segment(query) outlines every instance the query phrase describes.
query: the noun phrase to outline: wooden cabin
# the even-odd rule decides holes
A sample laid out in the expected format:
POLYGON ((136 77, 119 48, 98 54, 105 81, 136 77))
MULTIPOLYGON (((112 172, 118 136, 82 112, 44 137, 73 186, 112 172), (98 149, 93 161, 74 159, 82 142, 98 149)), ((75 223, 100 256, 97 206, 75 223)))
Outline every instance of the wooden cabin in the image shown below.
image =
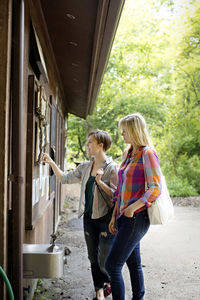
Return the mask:
MULTIPOLYGON (((65 189, 56 179, 49 168, 41 163, 41 153, 45 151, 50 153, 60 167, 64 167, 66 140, 66 128, 68 112, 85 119, 93 111, 123 6, 125 0, 0 0, 0 122, 1 126, 0 139, 1 148, 0 159, 0 264, 5 271, 11 283, 16 299, 23 300, 23 289, 27 287, 23 277, 23 256, 22 249, 24 243, 49 243, 51 234, 56 231, 64 199, 65 189)), ((7 299, 5 286, 1 279, 0 284, 0 299, 7 299)))

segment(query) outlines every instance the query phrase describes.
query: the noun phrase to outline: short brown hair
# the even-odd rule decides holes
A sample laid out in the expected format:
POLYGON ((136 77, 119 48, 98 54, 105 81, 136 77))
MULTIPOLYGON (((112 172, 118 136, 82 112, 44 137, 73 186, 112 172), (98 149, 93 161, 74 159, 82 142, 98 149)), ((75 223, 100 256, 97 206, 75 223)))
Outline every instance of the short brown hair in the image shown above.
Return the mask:
POLYGON ((109 149, 112 143, 112 139, 110 135, 110 134, 105 131, 101 130, 97 130, 89 132, 88 137, 93 135, 96 140, 98 144, 103 144, 103 150, 106 151, 109 149))

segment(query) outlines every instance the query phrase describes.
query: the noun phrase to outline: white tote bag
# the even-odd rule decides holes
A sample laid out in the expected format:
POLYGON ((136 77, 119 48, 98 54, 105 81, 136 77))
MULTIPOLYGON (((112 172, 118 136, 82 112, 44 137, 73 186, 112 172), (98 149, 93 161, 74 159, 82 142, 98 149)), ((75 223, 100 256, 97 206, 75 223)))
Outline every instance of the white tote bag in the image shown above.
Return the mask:
MULTIPOLYGON (((147 210, 150 222, 151 225, 164 224, 166 224, 169 220, 173 218, 174 214, 174 209, 173 204, 168 191, 167 186, 165 179, 161 171, 161 184, 162 188, 160 196, 153 202, 151 206, 147 208, 147 210)), ((146 175, 145 176, 145 190, 147 190, 147 186, 146 175)), ((143 166, 144 164, 144 155, 143 157, 143 166)))

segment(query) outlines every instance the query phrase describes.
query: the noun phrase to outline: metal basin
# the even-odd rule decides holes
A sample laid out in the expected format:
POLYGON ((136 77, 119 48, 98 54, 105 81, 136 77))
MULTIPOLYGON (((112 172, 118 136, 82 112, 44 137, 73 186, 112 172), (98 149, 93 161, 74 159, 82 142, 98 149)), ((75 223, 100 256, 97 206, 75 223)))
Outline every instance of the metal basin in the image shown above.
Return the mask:
POLYGON ((53 278, 62 277, 64 273, 64 265, 66 262, 65 250, 64 246, 60 245, 42 244, 23 244, 23 260, 24 278, 53 278))

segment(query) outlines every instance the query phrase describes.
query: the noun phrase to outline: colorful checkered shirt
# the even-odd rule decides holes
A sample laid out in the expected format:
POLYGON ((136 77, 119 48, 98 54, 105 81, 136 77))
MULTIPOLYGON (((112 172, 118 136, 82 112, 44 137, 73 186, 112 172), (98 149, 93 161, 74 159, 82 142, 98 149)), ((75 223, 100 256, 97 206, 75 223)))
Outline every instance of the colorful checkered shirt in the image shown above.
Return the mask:
MULTIPOLYGON (((128 151, 127 157, 123 165, 118 172, 118 184, 117 189, 115 193, 114 200, 117 201, 117 217, 121 216, 121 210, 125 208, 138 200, 144 202, 146 207, 149 207, 154 200, 160 195, 161 189, 161 172, 158 158, 156 152, 152 148, 148 147, 140 147, 133 157, 131 157, 132 147, 128 151), (145 192, 145 177, 147 182, 147 188, 145 192), (143 155, 144 157, 144 165, 143 162, 143 155)), ((141 211, 145 208, 141 208, 134 212, 137 213, 141 211)))

